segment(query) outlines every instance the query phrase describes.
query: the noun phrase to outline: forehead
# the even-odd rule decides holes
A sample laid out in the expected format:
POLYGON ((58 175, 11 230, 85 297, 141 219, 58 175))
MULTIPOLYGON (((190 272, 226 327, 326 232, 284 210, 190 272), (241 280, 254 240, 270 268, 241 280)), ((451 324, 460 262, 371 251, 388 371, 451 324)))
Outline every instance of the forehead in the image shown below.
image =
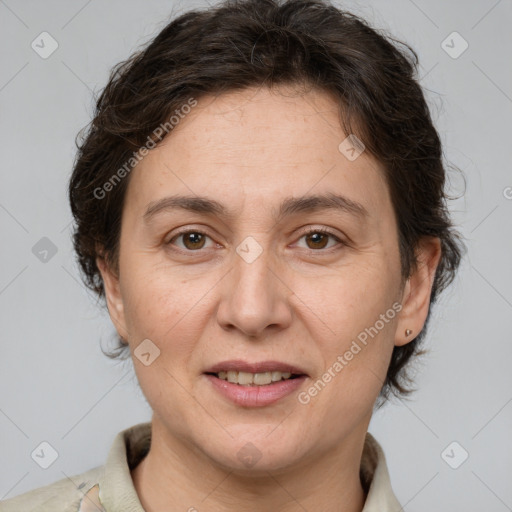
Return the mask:
POLYGON ((234 209, 247 202, 254 206, 276 201, 284 196, 302 196, 308 193, 338 192, 346 195, 368 207, 389 208, 389 198, 381 164, 364 151, 356 158, 351 160, 343 153, 348 138, 340 126, 339 105, 330 95, 314 90, 300 94, 295 90, 283 88, 272 91, 266 88, 253 88, 216 96, 206 96, 199 99, 197 104, 173 129, 158 147, 150 151, 131 173, 127 202, 141 210, 151 202, 176 193, 215 196, 221 201, 229 201, 234 209))

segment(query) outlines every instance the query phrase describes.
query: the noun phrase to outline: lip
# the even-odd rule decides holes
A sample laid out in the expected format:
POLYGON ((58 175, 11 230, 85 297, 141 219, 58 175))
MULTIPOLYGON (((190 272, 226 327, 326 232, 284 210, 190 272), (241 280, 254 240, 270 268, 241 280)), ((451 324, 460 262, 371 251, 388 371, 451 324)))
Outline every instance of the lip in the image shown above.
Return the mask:
POLYGON ((268 385, 260 386, 246 386, 228 382, 212 374, 203 374, 217 392, 237 405, 247 407, 262 407, 272 404, 296 391, 308 377, 306 375, 302 375, 293 379, 283 380, 268 385))
POLYGON ((254 373, 260 373, 272 371, 288 372, 302 376, 309 376, 305 370, 299 367, 283 362, 270 360, 258 362, 250 363, 243 360, 229 360, 227 361, 219 362, 203 372, 206 373, 217 373, 221 371, 232 371, 254 373))
POLYGON ((269 360, 251 363, 243 360, 229 360, 217 363, 206 370, 204 374, 215 390, 223 396, 239 406, 250 407, 262 407, 272 404, 296 391, 309 376, 302 368, 288 363, 273 360, 269 360), (212 375, 221 371, 232 371, 254 373, 259 373, 275 371, 288 372, 297 376, 292 379, 278 381, 264 386, 252 385, 247 386, 229 382, 212 375))

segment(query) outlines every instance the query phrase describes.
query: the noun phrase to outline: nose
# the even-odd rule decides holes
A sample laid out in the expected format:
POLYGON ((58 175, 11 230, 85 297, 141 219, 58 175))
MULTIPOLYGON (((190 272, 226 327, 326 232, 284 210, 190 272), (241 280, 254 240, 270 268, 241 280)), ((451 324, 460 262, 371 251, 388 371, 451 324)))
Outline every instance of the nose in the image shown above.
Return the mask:
POLYGON ((222 281, 222 297, 217 312, 218 323, 224 330, 232 330, 236 329, 251 337, 256 337, 264 335, 266 330, 272 330, 276 331, 287 327, 291 324, 292 314, 288 299, 293 293, 279 274, 275 260, 266 248, 258 258, 251 262, 245 260, 237 254, 234 255, 233 268, 222 281))

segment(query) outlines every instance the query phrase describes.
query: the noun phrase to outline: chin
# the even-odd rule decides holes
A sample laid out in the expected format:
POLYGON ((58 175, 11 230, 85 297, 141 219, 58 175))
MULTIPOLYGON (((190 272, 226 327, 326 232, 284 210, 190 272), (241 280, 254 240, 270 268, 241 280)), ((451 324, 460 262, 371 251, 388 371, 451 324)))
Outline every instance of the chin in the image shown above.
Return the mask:
POLYGON ((211 439, 205 440, 202 450, 215 463, 230 471, 241 475, 254 476, 259 474, 268 476, 268 472, 284 470, 298 462, 303 451, 303 443, 296 438, 289 430, 285 431, 283 426, 276 428, 277 424, 260 426, 240 424, 235 427, 227 428, 232 437, 227 435, 220 439, 211 439), (302 447, 301 451, 297 447, 302 447))

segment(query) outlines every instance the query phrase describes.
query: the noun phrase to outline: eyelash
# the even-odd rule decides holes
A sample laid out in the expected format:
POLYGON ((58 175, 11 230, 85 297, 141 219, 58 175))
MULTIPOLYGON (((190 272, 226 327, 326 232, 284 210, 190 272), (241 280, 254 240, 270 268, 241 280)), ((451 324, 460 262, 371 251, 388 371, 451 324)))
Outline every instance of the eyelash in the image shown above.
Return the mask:
MULTIPOLYGON (((344 246, 348 245, 327 228, 311 228, 301 233, 299 240, 309 235, 319 233, 329 236, 339 243, 335 246, 327 249, 304 249, 311 253, 330 253, 339 248, 339 246, 344 246)), ((203 235, 211 239, 213 239, 208 234, 202 231, 193 229, 186 229, 176 234, 165 244, 169 246, 173 245, 173 241, 177 240, 181 236, 193 233, 203 235)), ((204 249, 193 250, 178 248, 173 250, 186 253, 201 253, 204 249)))

